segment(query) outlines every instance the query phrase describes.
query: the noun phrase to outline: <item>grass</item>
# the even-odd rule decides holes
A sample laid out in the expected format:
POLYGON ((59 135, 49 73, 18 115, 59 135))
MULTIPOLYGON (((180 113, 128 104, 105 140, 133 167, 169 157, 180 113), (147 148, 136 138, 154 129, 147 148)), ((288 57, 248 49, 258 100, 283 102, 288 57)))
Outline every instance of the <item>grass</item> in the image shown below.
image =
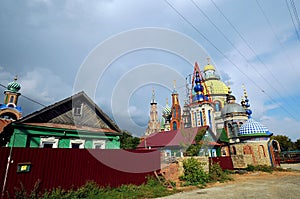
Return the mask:
POLYGON ((161 197, 173 194, 179 191, 175 189, 171 190, 160 184, 158 180, 149 177, 146 184, 143 184, 139 186, 130 184, 128 185, 123 185, 119 187, 115 188, 104 187, 99 187, 96 183, 92 181, 88 182, 84 185, 76 190, 72 189, 68 190, 65 190, 61 188, 57 188, 50 190, 45 191, 42 195, 41 193, 36 193, 37 189, 32 191, 28 193, 23 189, 16 189, 15 198, 30 199, 35 199, 39 198, 44 199, 58 199, 56 198, 65 199, 77 199, 81 198, 94 199, 127 199, 152 198, 161 197))

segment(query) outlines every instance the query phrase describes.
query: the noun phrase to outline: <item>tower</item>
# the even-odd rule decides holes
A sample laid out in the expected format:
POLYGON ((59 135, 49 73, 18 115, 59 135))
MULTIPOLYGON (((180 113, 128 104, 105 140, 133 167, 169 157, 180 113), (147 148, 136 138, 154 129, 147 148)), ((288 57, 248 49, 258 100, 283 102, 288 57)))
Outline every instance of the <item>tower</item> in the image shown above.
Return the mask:
POLYGON ((190 108, 191 122, 191 127, 206 126, 210 126, 210 127, 214 133, 215 132, 214 111, 214 107, 212 101, 211 101, 209 92, 207 88, 203 77, 197 63, 195 63, 194 69, 192 86, 193 90, 192 90, 190 95, 191 103, 189 104, 190 108))
POLYGON ((239 128, 247 121, 248 117, 247 113, 245 109, 242 105, 236 103, 236 99, 234 95, 231 94, 231 91, 229 86, 228 89, 228 93, 226 99, 226 103, 222 110, 221 111, 221 117, 223 118, 224 122, 224 127, 230 142, 231 143, 239 142, 239 128))
POLYGON ((178 94, 176 90, 176 82, 174 79, 174 89, 172 93, 172 105, 171 109, 172 113, 171 112, 172 117, 171 122, 171 130, 175 130, 180 128, 181 114, 181 108, 179 103, 178 94))
POLYGON ((148 126, 146 130, 145 135, 147 136, 155 132, 159 132, 160 130, 160 123, 158 119, 157 103, 155 101, 155 93, 153 88, 152 93, 152 97, 150 105, 150 118, 148 124, 148 126))
POLYGON ((6 90, 4 92, 5 97, 4 98, 4 104, 1 104, 0 107, 0 118, 5 119, 13 120, 17 120, 21 118, 22 114, 22 111, 20 106, 17 106, 18 101, 18 97, 20 96, 19 90, 21 89, 21 85, 17 82, 17 77, 15 77, 13 82, 9 83, 6 90))
POLYGON ((13 82, 9 83, 6 90, 4 92, 4 104, 0 104, 0 133, 2 132, 5 126, 6 126, 13 121, 20 119, 22 116, 22 111, 20 106, 17 106, 18 100, 19 95, 20 95, 19 91, 21 88, 20 84, 17 81, 17 77, 15 77, 13 82))

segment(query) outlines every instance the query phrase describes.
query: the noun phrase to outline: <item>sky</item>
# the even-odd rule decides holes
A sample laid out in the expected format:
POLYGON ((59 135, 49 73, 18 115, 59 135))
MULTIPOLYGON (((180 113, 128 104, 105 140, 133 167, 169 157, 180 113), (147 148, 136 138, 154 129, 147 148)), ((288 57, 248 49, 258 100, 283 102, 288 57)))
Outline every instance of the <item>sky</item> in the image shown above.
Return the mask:
MULTIPOLYGON (((254 0, 250 1, 216 0, 197 1, 193 0, 182 1, 178 0, 153 1, 147 0, 92 0, 88 1, 78 0, 33 0, 27 1, 1 0, 0 8, 0 84, 7 85, 17 75, 21 86, 19 104, 23 108, 23 116, 44 107, 25 98, 28 97, 46 106, 68 97, 73 94, 83 90, 123 129, 131 132, 136 136, 143 136, 149 119, 150 102, 154 88, 160 116, 167 99, 171 105, 171 93, 174 88, 174 80, 182 106, 186 95, 186 79, 193 71, 194 62, 198 63, 201 69, 207 64, 208 56, 225 83, 230 85, 232 92, 239 102, 243 94, 242 83, 246 87, 254 119, 267 126, 274 135, 286 135, 294 141, 300 138, 300 107, 298 103, 300 96, 300 55, 300 25, 298 15, 300 11, 300 2, 291 0, 254 0)), ((6 89, 1 87, 1 93, 6 89)))

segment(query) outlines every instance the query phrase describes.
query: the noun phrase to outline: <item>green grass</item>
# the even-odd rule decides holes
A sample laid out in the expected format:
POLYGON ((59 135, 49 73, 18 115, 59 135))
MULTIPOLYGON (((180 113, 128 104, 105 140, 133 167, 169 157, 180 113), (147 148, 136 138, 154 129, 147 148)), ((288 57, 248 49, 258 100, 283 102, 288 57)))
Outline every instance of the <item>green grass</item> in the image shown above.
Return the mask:
POLYGON ((46 193, 40 194, 36 193, 36 190, 34 190, 29 193, 22 189, 16 190, 15 194, 15 198, 30 199, 40 198, 43 199, 77 199, 81 198, 94 199, 127 199, 152 198, 165 196, 173 194, 179 191, 175 190, 170 190, 165 187, 159 183, 156 179, 152 178, 148 178, 147 183, 139 186, 130 184, 128 185, 123 185, 119 187, 115 188, 111 188, 107 187, 106 188, 100 187, 93 181, 87 183, 81 187, 75 190, 74 189, 66 190, 61 188, 57 188, 50 190, 44 192, 46 193))

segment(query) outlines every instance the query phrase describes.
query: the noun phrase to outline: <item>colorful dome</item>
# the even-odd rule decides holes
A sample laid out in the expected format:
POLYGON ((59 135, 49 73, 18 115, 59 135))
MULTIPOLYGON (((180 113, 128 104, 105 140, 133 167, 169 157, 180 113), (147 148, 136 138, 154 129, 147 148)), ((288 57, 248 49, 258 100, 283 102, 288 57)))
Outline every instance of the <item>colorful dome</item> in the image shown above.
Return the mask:
POLYGON ((251 118, 250 118, 246 121, 247 122, 240 127, 239 135, 242 136, 270 136, 273 134, 268 130, 269 129, 260 123, 251 118))
POLYGON ((167 103, 165 107, 163 110, 163 114, 166 115, 171 115, 171 109, 167 103))
POLYGON ((21 89, 21 85, 17 82, 17 78, 15 78, 13 82, 9 83, 7 87, 7 90, 13 92, 17 92, 21 89))
MULTIPOLYGON (((228 94, 228 88, 222 81, 213 79, 214 80, 206 80, 205 82, 206 86, 209 91, 209 94, 224 94, 224 95, 228 94)), ((204 88, 204 95, 208 94, 207 93, 206 88, 204 88)))
POLYGON ((204 72, 208 70, 214 70, 215 72, 215 67, 212 65, 209 64, 204 67, 204 72))

